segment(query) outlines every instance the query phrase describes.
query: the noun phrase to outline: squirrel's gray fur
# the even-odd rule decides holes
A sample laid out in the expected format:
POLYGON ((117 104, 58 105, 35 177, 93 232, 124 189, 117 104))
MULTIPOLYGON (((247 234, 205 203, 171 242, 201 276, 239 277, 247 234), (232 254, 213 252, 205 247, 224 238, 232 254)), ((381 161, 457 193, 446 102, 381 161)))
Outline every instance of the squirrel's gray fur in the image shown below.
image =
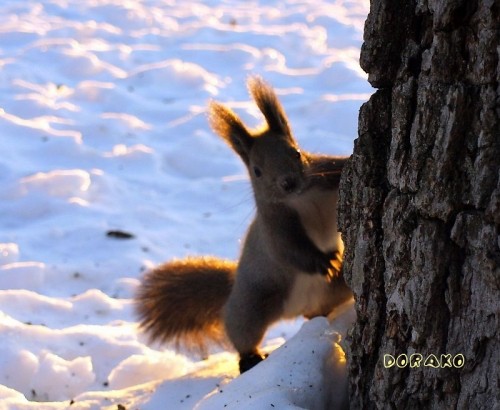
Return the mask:
POLYGON ((160 266, 145 275, 136 298, 136 304, 142 327, 154 340, 165 341, 173 340, 191 347, 203 347, 208 340, 222 342, 228 339, 240 355, 240 370, 244 371, 262 360, 258 347, 268 326, 279 319, 303 315, 307 317, 325 315, 352 296, 341 275, 343 244, 337 231, 336 208, 340 175, 346 158, 314 155, 301 151, 293 137, 286 115, 271 86, 258 77, 252 77, 248 83, 249 91, 265 118, 265 125, 257 130, 249 130, 232 110, 216 101, 209 104, 209 121, 213 129, 241 157, 249 172, 257 208, 255 218, 249 226, 238 263, 211 257, 199 257, 173 261, 160 266))

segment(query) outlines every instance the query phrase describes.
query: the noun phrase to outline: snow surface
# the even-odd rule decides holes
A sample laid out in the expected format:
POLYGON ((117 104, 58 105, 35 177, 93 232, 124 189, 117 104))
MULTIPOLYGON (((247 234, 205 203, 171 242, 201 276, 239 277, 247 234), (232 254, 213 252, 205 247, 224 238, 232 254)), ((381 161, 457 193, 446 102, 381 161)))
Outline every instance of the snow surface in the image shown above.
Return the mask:
POLYGON ((209 130, 205 116, 208 99, 215 98, 232 106, 250 126, 262 121, 244 86, 248 75, 259 74, 274 85, 289 116, 295 135, 305 150, 349 155, 356 135, 358 108, 372 93, 358 62, 363 26, 369 7, 368 0, 211 1, 189 0, 2 0, 0 7, 0 257, 0 409, 116 409, 119 403, 129 409, 256 408, 321 408, 331 401, 330 392, 342 391, 341 374, 342 353, 332 343, 344 334, 349 318, 331 325, 323 318, 279 323, 270 329, 263 344, 271 357, 239 378, 235 353, 215 349, 207 359, 175 350, 170 346, 150 346, 138 330, 131 300, 143 271, 169 258, 195 254, 211 254, 237 259, 240 241, 253 214, 251 190, 242 162, 209 130), (111 230, 132 233, 130 240, 107 235, 111 230), (325 360, 333 356, 338 365, 325 367, 325 360))

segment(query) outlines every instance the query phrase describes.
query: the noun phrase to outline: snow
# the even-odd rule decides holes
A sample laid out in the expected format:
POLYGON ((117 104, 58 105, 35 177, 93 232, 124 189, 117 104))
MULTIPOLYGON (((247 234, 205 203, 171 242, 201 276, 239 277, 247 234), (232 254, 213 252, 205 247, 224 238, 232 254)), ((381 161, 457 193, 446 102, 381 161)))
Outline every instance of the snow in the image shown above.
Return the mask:
POLYGON ((257 73, 273 84, 288 114, 296 137, 304 149, 348 156, 357 133, 357 110, 372 92, 358 63, 363 26, 369 7, 367 0, 210 1, 128 0, 3 0, 0 5, 0 193, 0 409, 97 409, 118 407, 149 409, 274 408, 321 408, 342 396, 342 353, 337 346, 352 319, 352 307, 331 325, 323 318, 278 323, 268 331, 262 349, 272 354, 266 361, 238 378, 236 354, 215 347, 207 359, 166 346, 149 345, 138 329, 132 299, 143 271, 171 258, 195 254, 210 254, 237 259, 241 239, 253 213, 251 190, 242 162, 210 131, 206 119, 207 102, 213 98, 228 104, 250 125, 258 125, 262 118, 246 92, 246 77, 257 73), (129 239, 113 236, 109 231, 130 233, 129 239))

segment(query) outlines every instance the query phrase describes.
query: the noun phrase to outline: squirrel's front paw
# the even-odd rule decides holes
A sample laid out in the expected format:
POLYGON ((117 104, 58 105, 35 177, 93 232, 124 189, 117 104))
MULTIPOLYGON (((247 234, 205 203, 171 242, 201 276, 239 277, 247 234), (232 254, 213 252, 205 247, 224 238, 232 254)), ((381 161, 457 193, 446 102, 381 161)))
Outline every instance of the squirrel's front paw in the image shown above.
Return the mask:
POLYGON ((319 259, 316 263, 316 267, 315 272, 316 272, 322 275, 327 276, 329 273, 330 268, 331 270, 331 262, 329 258, 325 256, 324 258, 319 259))
POLYGON ((317 267, 319 273, 325 276, 332 277, 338 275, 341 269, 342 265, 342 259, 340 253, 337 251, 333 251, 322 254, 325 256, 319 262, 317 267))

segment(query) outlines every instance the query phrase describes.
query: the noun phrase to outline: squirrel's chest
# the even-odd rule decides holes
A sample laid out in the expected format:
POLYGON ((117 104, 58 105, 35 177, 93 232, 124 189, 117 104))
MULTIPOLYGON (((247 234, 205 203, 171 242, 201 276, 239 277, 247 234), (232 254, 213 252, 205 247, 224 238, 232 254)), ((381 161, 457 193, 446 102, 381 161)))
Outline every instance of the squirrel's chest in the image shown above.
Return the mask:
POLYGON ((343 251, 340 236, 337 230, 337 223, 336 212, 338 197, 338 190, 331 191, 314 190, 303 195, 293 202, 292 206, 298 213, 302 224, 308 236, 321 251, 326 252, 335 250, 343 251))
POLYGON ((328 313, 324 312, 325 302, 331 297, 331 288, 325 277, 320 275, 302 274, 298 274, 283 305, 283 318, 293 318, 302 315, 306 317, 311 317, 328 313))

